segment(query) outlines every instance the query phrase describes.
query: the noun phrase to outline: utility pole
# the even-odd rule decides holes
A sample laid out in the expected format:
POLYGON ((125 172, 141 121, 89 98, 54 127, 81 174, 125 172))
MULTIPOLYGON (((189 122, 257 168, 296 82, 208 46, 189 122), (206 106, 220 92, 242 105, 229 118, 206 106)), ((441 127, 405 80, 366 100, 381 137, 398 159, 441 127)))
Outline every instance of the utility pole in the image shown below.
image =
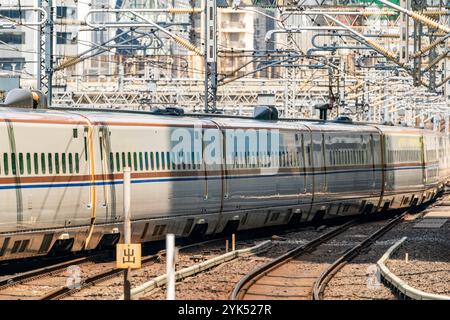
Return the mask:
MULTIPOLYGON (((414 52, 418 52, 421 48, 422 44, 423 26, 421 22, 414 20, 414 30, 413 34, 414 44, 414 52)), ((419 54, 414 60, 413 76, 414 86, 420 86, 422 76, 421 72, 421 68, 422 60, 421 56, 419 54)), ((411 0, 411 9, 414 11, 423 11, 424 5, 425 5, 423 0, 411 0)))
POLYGON ((205 107, 204 109, 205 113, 216 111, 217 81, 217 11, 216 0, 204 0, 205 4, 204 17, 205 17, 204 26, 205 52, 205 107))
MULTIPOLYGON (((298 68, 294 66, 286 66, 284 72, 285 70, 285 106, 283 114, 283 117, 287 117, 290 115, 294 115, 303 110, 295 110, 296 104, 296 98, 297 94, 296 90, 297 86, 297 74, 298 68)), ((286 36, 286 45, 289 50, 294 50, 295 45, 295 41, 294 36, 291 32, 288 32, 286 36)))
POLYGON ((38 7, 44 9, 47 14, 47 20, 43 25, 39 27, 39 33, 37 38, 38 42, 38 62, 37 79, 38 83, 37 88, 47 96, 47 100, 48 106, 51 106, 52 98, 52 87, 53 65, 53 51, 54 13, 53 0, 38 0, 38 7))

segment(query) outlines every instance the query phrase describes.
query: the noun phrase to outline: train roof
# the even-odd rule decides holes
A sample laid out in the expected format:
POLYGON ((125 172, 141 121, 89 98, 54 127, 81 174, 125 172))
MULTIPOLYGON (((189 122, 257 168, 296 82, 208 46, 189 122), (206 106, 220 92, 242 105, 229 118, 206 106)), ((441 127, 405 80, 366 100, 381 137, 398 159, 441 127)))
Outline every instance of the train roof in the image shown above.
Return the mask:
POLYGON ((290 119, 268 120, 260 120, 249 117, 201 114, 189 114, 176 116, 156 114, 146 111, 111 110, 111 111, 87 109, 54 108, 48 109, 32 109, 10 108, 4 107, 0 109, 0 121, 22 122, 29 123, 68 124, 94 124, 134 126, 163 126, 192 127, 195 125, 206 127, 216 127, 215 123, 228 128, 280 129, 293 130, 306 130, 310 129, 320 131, 329 131, 336 132, 340 131, 361 132, 376 132, 379 130, 386 133, 398 134, 402 133, 419 134, 433 131, 407 127, 403 127, 382 125, 367 123, 353 123, 307 119, 290 119))

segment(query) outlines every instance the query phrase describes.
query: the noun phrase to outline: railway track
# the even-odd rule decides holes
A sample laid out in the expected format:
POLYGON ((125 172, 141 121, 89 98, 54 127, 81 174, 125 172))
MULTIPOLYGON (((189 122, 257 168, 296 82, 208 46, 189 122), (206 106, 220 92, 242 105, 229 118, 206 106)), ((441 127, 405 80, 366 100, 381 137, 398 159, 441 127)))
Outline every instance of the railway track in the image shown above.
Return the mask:
POLYGON ((32 298, 34 297, 33 290, 28 291, 15 289, 19 286, 28 287, 28 286, 32 287, 35 283, 39 283, 43 279, 47 277, 51 277, 55 279, 59 277, 66 279, 66 276, 62 274, 71 266, 86 264, 94 264, 96 260, 102 259, 108 256, 108 253, 99 253, 97 254, 74 258, 66 261, 39 268, 5 277, 0 282, 0 299, 12 299, 19 297, 23 299, 32 298))
POLYGON ((356 256, 400 221, 407 212, 406 212, 391 219, 381 227, 376 228, 376 231, 370 230, 369 235, 352 247, 347 244, 353 241, 353 237, 362 237, 358 230, 363 226, 373 228, 370 223, 361 223, 357 220, 351 221, 327 233, 268 262, 244 276, 235 286, 231 294, 231 299, 235 300, 254 299, 321 299, 326 286, 336 272, 356 256), (345 244, 342 251, 330 249, 339 238, 345 244), (357 234, 352 235, 356 230, 357 234))
MULTIPOLYGON (((59 300, 69 296, 75 293, 88 288, 92 286, 108 280, 121 275, 123 273, 123 269, 119 269, 115 267, 115 260, 111 266, 100 272, 87 275, 78 287, 74 287, 62 286, 52 291, 47 293, 39 298, 41 300, 59 300)), ((159 261, 160 258, 165 254, 165 250, 162 250, 157 253, 143 258, 142 261, 142 268, 148 267, 153 264, 159 261)), ((220 239, 214 239, 192 244, 186 245, 179 248, 179 251, 189 249, 195 247, 199 247, 223 241, 221 237, 220 239)), ((94 268, 97 270, 100 268, 94 268)))
MULTIPOLYGON (((120 275, 123 270, 115 268, 115 260, 110 260, 110 252, 102 252, 97 254, 74 258, 66 261, 4 277, 0 281, 0 299, 8 300, 11 299, 30 299, 47 300, 60 299, 73 293, 114 277, 120 275), (69 268, 73 266, 78 266, 84 280, 80 282, 80 285, 75 287, 67 286, 67 279, 70 274, 69 268), (105 270, 100 272, 97 270, 105 270)), ((156 253, 142 258, 142 266, 147 266, 157 261, 160 257, 164 255, 164 249, 156 253)), ((220 239, 214 239, 197 243, 189 244, 179 248, 182 250, 219 241, 220 239)))
POLYGON ((360 243, 356 245, 342 255, 323 271, 317 279, 314 284, 312 298, 315 300, 322 300, 324 291, 327 285, 334 275, 347 263, 353 259, 364 249, 368 247, 378 239, 384 234, 394 227, 398 223, 399 223, 407 212, 406 212, 392 219, 384 226, 380 228, 370 235, 364 240, 360 243))

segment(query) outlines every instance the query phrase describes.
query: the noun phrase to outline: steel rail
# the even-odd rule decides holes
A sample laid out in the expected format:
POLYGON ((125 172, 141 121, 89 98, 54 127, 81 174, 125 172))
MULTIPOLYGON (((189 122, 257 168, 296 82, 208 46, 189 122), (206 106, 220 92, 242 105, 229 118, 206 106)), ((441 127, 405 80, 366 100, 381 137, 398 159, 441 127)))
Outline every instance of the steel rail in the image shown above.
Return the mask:
POLYGON ((242 298, 251 286, 255 282, 266 274, 275 269, 288 262, 294 258, 316 248, 318 246, 342 233, 355 224, 361 219, 354 219, 320 236, 305 244, 293 249, 270 261, 257 268, 246 275, 235 285, 231 294, 231 300, 238 300, 242 298))
POLYGON ((402 220, 402 218, 409 212, 407 211, 395 217, 390 220, 387 224, 370 235, 366 239, 349 250, 341 256, 338 259, 325 269, 317 279, 314 284, 312 296, 312 300, 322 300, 325 288, 329 282, 338 271, 345 265, 353 259, 358 256, 363 249, 367 248, 383 235, 391 229, 402 220))
POLYGON ((0 291, 12 286, 37 279, 48 275, 61 270, 70 266, 82 263, 87 261, 92 260, 97 257, 103 256, 107 255, 104 253, 96 255, 77 258, 67 261, 44 267, 24 272, 1 280, 0 283, 0 291))
MULTIPOLYGON (((81 282, 79 287, 75 287, 71 288, 66 286, 58 288, 50 292, 39 298, 41 300, 58 300, 68 296, 76 292, 80 291, 98 283, 108 280, 119 275, 123 273, 123 269, 119 269, 114 267, 107 270, 93 275, 81 282)), ((165 250, 162 250, 157 253, 146 257, 142 259, 142 266, 148 265, 148 264, 156 262, 159 258, 165 254, 165 250)), ((207 244, 222 241, 224 239, 220 238, 205 241, 197 243, 190 244, 179 248, 179 250, 184 250, 192 247, 201 246, 207 244)))

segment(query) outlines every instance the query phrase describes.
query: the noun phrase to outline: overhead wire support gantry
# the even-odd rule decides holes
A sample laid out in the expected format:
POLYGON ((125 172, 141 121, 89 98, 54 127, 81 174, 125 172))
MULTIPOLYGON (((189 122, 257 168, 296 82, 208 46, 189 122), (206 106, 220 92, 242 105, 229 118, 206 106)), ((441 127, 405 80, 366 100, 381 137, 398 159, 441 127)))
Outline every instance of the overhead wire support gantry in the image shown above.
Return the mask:
POLYGON ((37 88, 47 96, 47 102, 50 107, 52 103, 52 80, 54 71, 53 66, 53 49, 54 27, 54 11, 53 0, 38 0, 38 7, 41 8, 40 13, 40 21, 43 23, 39 23, 39 32, 37 37, 38 55, 37 82, 37 88), (41 12, 42 10, 46 13, 45 14, 41 12))

